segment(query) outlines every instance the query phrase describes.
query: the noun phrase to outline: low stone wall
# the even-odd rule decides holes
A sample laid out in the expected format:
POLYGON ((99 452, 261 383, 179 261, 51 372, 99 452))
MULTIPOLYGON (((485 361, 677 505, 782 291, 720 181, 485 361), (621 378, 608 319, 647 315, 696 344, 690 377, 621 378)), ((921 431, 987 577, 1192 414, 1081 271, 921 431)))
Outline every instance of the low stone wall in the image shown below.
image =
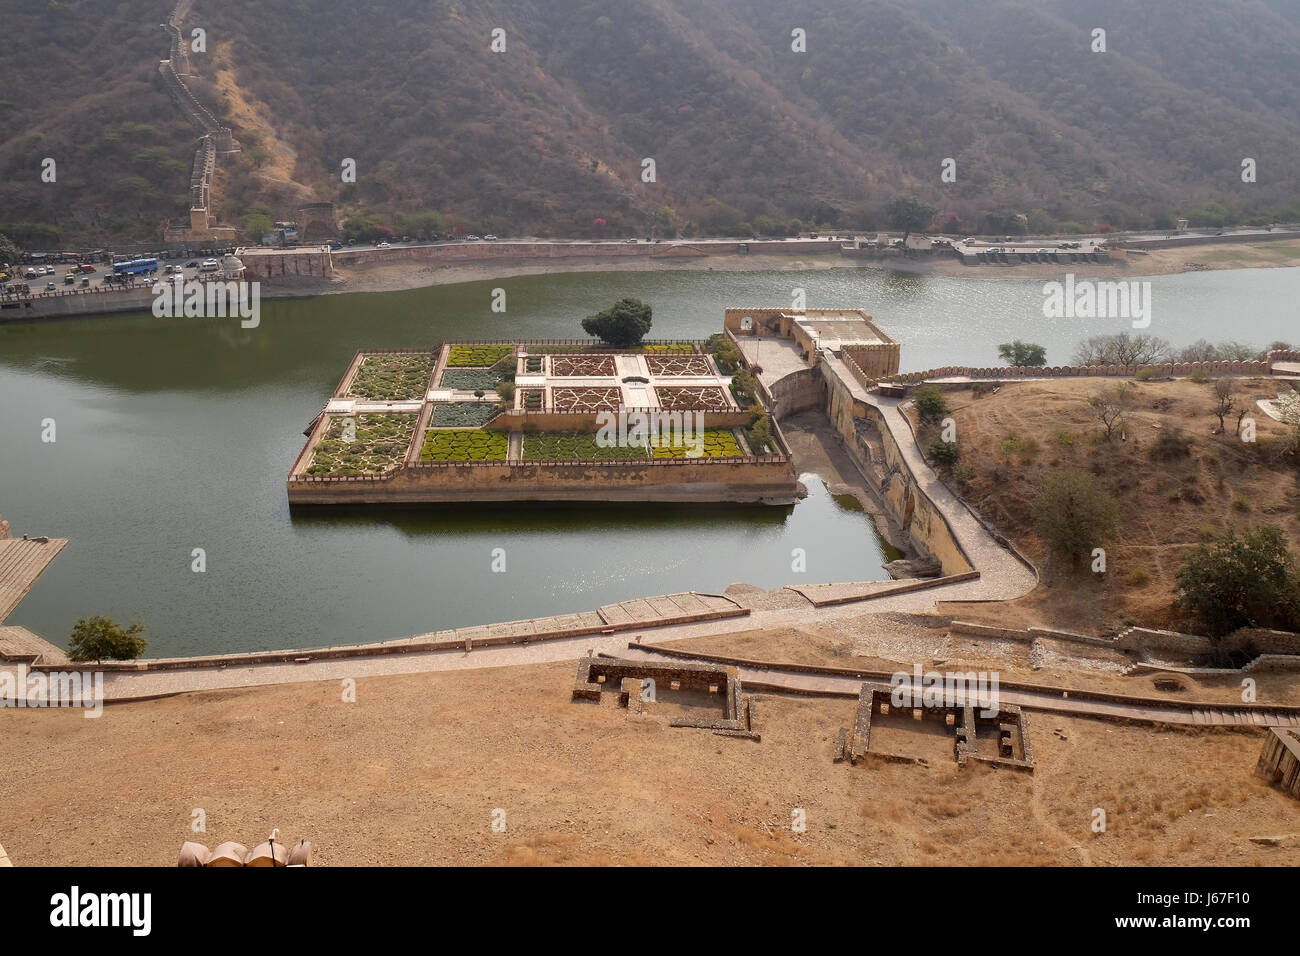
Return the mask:
POLYGON ((511 462, 442 463, 423 462, 398 468, 381 477, 293 477, 287 483, 290 504, 387 504, 459 501, 635 501, 760 503, 766 500, 792 500, 799 488, 791 463, 785 456, 757 456, 737 459, 682 459, 635 462, 529 463, 511 462))
POLYGON ((345 249, 334 252, 335 263, 340 266, 377 264, 397 262, 449 262, 503 260, 608 258, 695 258, 711 255, 737 255, 746 247, 749 254, 839 253, 838 245, 818 240, 799 241, 701 242, 680 241, 651 243, 591 242, 515 242, 507 241, 452 243, 414 246, 396 246, 385 249, 345 249))
POLYGON ((955 575, 975 570, 940 510, 920 488, 879 409, 854 398, 847 383, 841 381, 830 362, 823 362, 818 365, 827 383, 829 395, 827 412, 832 424, 844 440, 846 449, 889 508, 915 549, 938 560, 944 575, 955 575), (858 430, 859 420, 869 422, 879 436, 884 460, 874 463, 871 450, 862 443, 858 430))
POLYGON ((1141 369, 1152 369, 1157 377, 1176 377, 1189 375, 1196 371, 1202 371, 1211 376, 1271 375, 1274 362, 1300 360, 1300 351, 1270 351, 1265 360, 1176 363, 1161 363, 1146 365, 1067 366, 1051 367, 1025 367, 1007 366, 989 367, 949 366, 898 374, 890 379, 895 382, 913 384, 935 379, 958 378, 1005 380, 1065 377, 1133 377, 1141 369))
POLYGON ((824 377, 818 369, 810 368, 784 376, 772 385, 770 389, 764 387, 765 397, 774 418, 782 417, 813 408, 821 408, 826 405, 827 387, 824 377))

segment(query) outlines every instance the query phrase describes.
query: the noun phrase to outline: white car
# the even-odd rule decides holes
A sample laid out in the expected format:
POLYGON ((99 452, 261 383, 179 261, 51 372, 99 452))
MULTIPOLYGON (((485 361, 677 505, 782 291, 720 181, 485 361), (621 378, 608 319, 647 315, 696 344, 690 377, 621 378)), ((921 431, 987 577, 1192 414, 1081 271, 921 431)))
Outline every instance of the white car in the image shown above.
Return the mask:
POLYGON ((391 248, 391 243, 385 241, 381 242, 376 245, 376 248, 383 249, 391 248))
POLYGON ((466 241, 480 241, 480 236, 470 234, 465 237, 466 241))

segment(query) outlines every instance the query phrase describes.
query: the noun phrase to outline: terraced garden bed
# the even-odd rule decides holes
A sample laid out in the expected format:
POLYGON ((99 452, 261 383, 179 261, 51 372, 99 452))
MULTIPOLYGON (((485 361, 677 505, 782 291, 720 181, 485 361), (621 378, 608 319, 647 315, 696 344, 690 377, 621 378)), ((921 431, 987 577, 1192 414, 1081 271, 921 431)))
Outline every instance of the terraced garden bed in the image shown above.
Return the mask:
POLYGON ((622 399, 622 390, 618 387, 552 387, 552 407, 560 410, 576 409, 581 410, 616 410, 620 407, 622 399))
POLYGON ((365 356, 344 396, 377 401, 407 401, 423 399, 436 359, 430 355, 411 353, 407 354, 378 354, 365 356))
POLYGON ((616 375, 615 357, 611 355, 573 355, 553 357, 551 363, 551 375, 557 377, 602 377, 616 375))
POLYGON ((648 354, 695 353, 695 346, 687 343, 668 343, 670 344, 646 345, 641 347, 644 352, 648 354))
MULTIPOLYGON (((703 458, 720 458, 743 457, 743 451, 731 429, 723 428, 705 428, 703 436, 703 458)), ((651 448, 652 457, 656 459, 683 459, 688 457, 687 453, 696 443, 683 443, 678 435, 661 435, 656 439, 652 439, 651 448)))
POLYGON ((508 458, 509 440, 507 432, 476 429, 426 431, 420 457, 420 461, 446 461, 461 462, 484 461, 504 461, 508 458))
POLYGON ((661 387, 654 389, 661 408, 668 410, 702 409, 723 410, 731 407, 722 389, 715 386, 691 387, 661 387))
POLYGON ((514 354, 514 347, 510 345, 453 345, 450 350, 448 362, 448 367, 486 367, 494 365, 505 357, 514 354))
POLYGON ((343 476, 382 473, 398 465, 404 460, 417 420, 414 414, 364 414, 352 416, 332 416, 326 432, 315 448, 305 473, 311 475, 343 476))
POLYGON ((523 458, 530 461, 621 460, 645 460, 648 456, 647 449, 643 447, 618 446, 604 447, 598 444, 595 432, 543 432, 524 434, 523 439, 523 458))
POLYGON ((500 382, 507 380, 504 371, 498 368, 445 368, 439 382, 440 387, 461 390, 482 390, 486 392, 492 392, 500 382))
POLYGON ((711 376, 713 372, 706 357, 698 355, 683 355, 679 356, 663 355, 647 355, 645 359, 649 372, 656 376, 711 376))
POLYGON ((478 428, 484 425, 497 415, 498 410, 495 404, 484 402, 455 402, 451 403, 438 403, 433 406, 430 422, 433 427, 463 427, 478 428))

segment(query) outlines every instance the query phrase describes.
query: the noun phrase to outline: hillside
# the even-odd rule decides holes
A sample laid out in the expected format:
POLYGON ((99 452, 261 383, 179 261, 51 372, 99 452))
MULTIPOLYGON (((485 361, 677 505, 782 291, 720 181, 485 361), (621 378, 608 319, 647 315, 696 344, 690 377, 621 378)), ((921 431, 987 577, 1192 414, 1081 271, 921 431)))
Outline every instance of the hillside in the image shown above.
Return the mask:
POLYGON ((1087 400, 1115 383, 1095 378, 1013 384, 979 398, 968 390, 949 395, 961 447, 962 495, 991 523, 1044 571, 1043 585, 1013 604, 1044 623, 1072 630, 1103 631, 1131 624, 1198 631, 1198 625, 1173 606, 1176 576, 1188 552, 1200 542, 1229 528, 1241 533, 1266 523, 1281 528, 1293 553, 1300 553, 1300 462, 1288 448, 1296 430, 1271 419, 1253 406, 1257 398, 1273 398, 1284 384, 1264 379, 1240 380, 1238 405, 1248 407, 1257 425, 1257 442, 1248 444, 1234 437, 1235 411, 1228 417, 1226 434, 1215 435, 1213 384, 1186 380, 1134 383, 1131 410, 1114 441, 1102 441, 1102 427, 1091 414, 1087 400), (1106 544, 1107 575, 1070 571, 1051 559, 1034 529, 1031 505, 1051 473, 1070 468, 1085 470, 1118 505, 1119 526, 1106 544), (1162 440, 1186 439, 1186 454, 1171 453, 1156 446, 1162 440))
MULTIPOLYGON (((1169 228, 1180 214, 1201 225, 1300 218, 1300 189, 1293 172, 1300 144, 1300 10, 1295 0, 1154 0, 1141 4, 1105 0, 1082 7, 1062 0, 816 0, 796 6, 765 0, 653 0, 631 5, 605 0, 489 0, 479 2, 392 0, 378 14, 370 6, 199 0, 188 22, 208 31, 208 52, 191 56, 201 80, 191 85, 246 146, 241 157, 220 163, 217 192, 223 219, 237 225, 255 202, 282 216, 313 196, 391 222, 394 213, 434 212, 467 228, 510 234, 597 234, 645 233, 661 207, 660 228, 715 233, 786 230, 791 220, 860 229, 882 227, 882 205, 897 194, 917 195, 972 229, 1004 231, 1022 214, 1031 228, 1169 228), (1248 155, 1259 162, 1257 183, 1241 183, 1239 162, 1248 155), (1093 26, 1107 29, 1107 52, 1089 51, 1093 26), (940 183, 940 162, 956 159, 957 183, 940 183), (357 160, 357 183, 340 182, 342 159, 357 160), (645 156, 656 159, 657 183, 639 179, 645 156), (795 27, 807 31, 807 53, 789 49, 795 27), (491 30, 505 30, 506 52, 490 52, 491 30)), ((168 46, 159 25, 171 4, 151 2, 102 8, 85 0, 56 0, 7 16, 0 68, 8 83, 0 103, 0 227, 30 237, 50 233, 90 240, 127 231, 146 234, 183 210, 193 133, 174 110, 155 71, 168 46), (57 187, 38 179, 43 156, 62 157, 57 187), (77 42, 92 19, 98 43, 77 42)))

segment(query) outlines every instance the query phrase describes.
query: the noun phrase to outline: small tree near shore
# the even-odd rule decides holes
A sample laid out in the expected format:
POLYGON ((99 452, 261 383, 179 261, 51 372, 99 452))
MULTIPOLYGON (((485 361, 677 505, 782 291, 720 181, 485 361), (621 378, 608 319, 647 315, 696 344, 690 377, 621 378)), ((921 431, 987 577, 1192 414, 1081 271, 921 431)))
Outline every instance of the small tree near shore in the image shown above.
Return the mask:
POLYGON ((615 303, 612 307, 582 320, 582 328, 588 334, 599 338, 609 345, 625 347, 639 344, 650 330, 652 322, 652 308, 636 299, 624 298, 615 303))
POLYGON ((72 631, 68 654, 72 661, 83 662, 93 660, 97 662, 106 658, 114 660, 132 660, 142 656, 148 646, 148 640, 143 636, 144 625, 138 620, 124 629, 115 624, 110 618, 96 615, 86 619, 79 619, 72 631))
POLYGON ((1046 351, 1044 346, 1023 342, 1017 338, 1010 343, 1005 343, 998 346, 999 357, 1010 366, 1017 367, 1041 367, 1046 365, 1046 351))

